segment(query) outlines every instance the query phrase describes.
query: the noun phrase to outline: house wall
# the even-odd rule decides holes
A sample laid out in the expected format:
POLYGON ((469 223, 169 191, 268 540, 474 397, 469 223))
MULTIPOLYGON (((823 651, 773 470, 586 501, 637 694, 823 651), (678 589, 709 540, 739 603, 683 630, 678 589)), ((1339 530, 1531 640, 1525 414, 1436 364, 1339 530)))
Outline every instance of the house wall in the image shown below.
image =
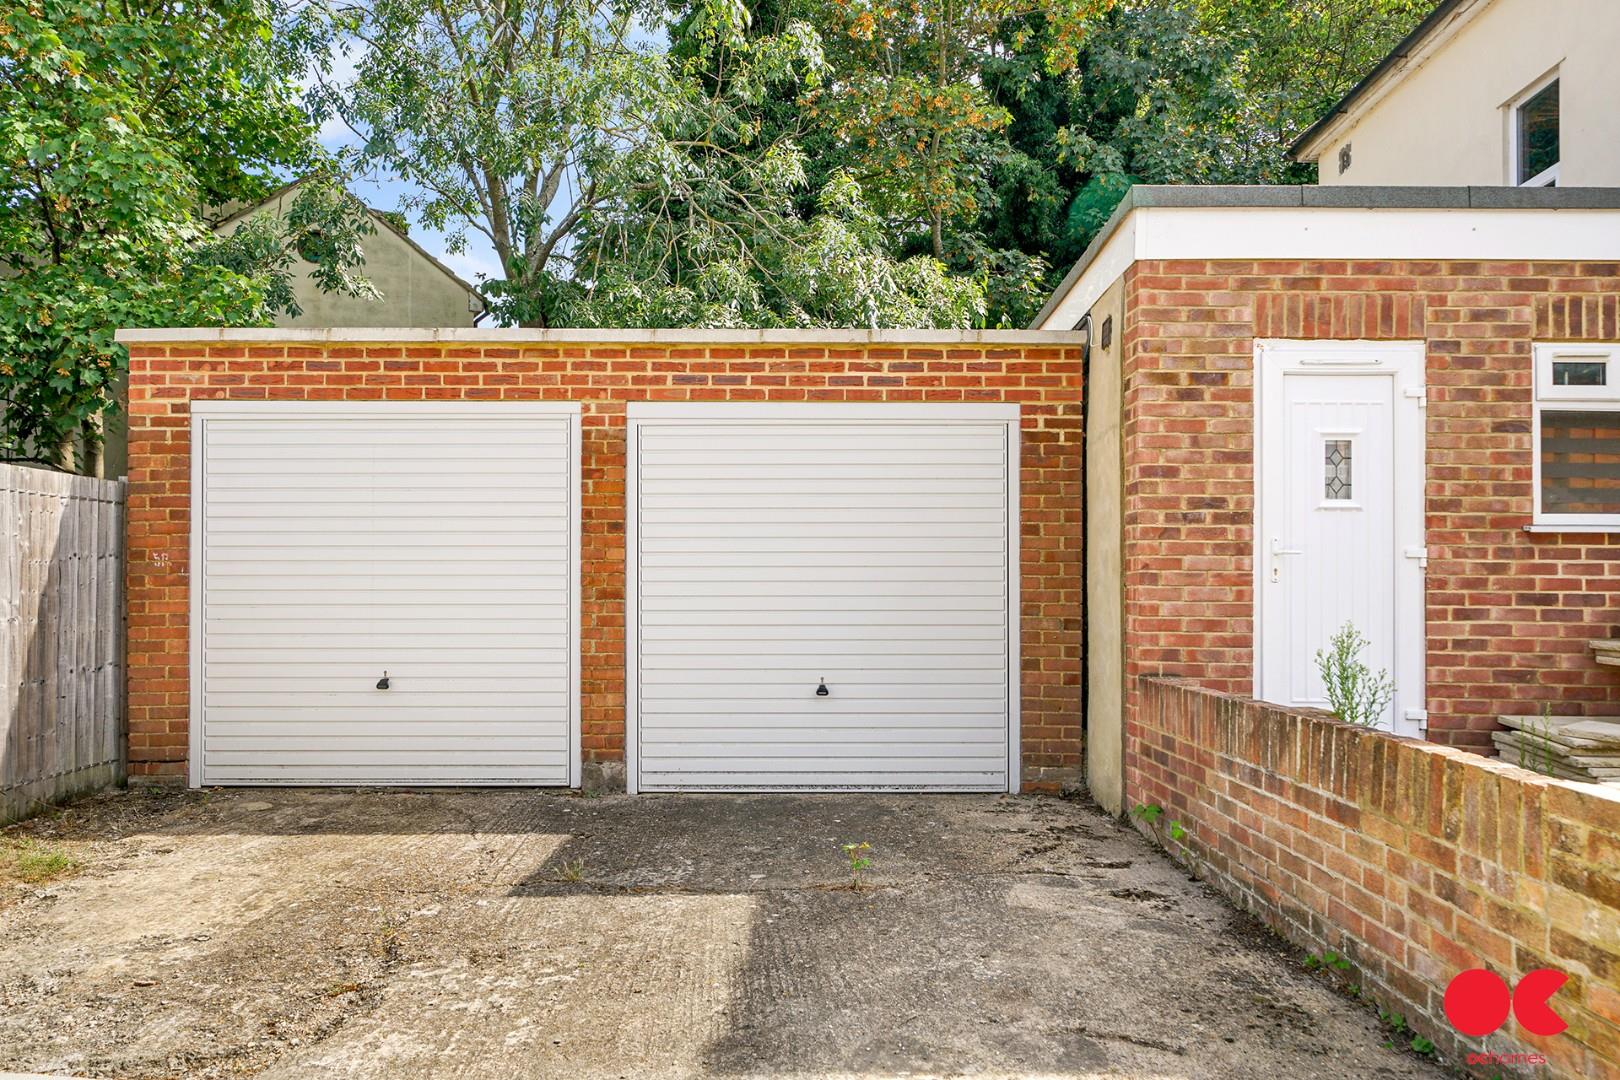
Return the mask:
POLYGON ((1489 0, 1431 55, 1412 66, 1356 120, 1319 146, 1320 184, 1411 185, 1500 185, 1511 183, 1508 103, 1556 67, 1560 75, 1560 187, 1620 186, 1620 140, 1615 137, 1615 104, 1620 101, 1620 66, 1614 63, 1615 42, 1620 39, 1620 6, 1609 0, 1489 0), (1339 150, 1350 143, 1352 164, 1343 174, 1338 170, 1339 150))
POLYGON ((1147 678, 1139 687, 1141 706, 1127 749, 1130 800, 1163 808, 1159 835, 1199 876, 1297 945, 1319 956, 1333 950, 1352 964, 1349 972, 1325 971, 1384 1009, 1400 1013, 1452 1061, 1479 1076, 1530 1075, 1576 1080, 1620 1080, 1620 791, 1552 780, 1497 761, 1343 724, 1321 713, 1270 706, 1147 678), (1444 989, 1463 969, 1487 968, 1514 985, 1530 970, 1549 967, 1571 976, 1549 1003, 1570 1028, 1557 1036, 1535 1036, 1512 1018, 1486 1039, 1461 1037, 1444 1017, 1444 989), (1542 1055, 1546 1067, 1480 1068, 1468 1055, 1542 1055), (1164 835, 1173 819, 1187 831, 1179 842, 1164 835))
POLYGON ((625 727, 625 594, 626 402, 633 401, 1011 402, 1021 405, 1021 545, 1022 747, 1025 784, 1052 787, 1078 780, 1081 760, 1081 369, 1079 349, 1067 335, 1028 333, 916 334, 911 340, 839 331, 764 336, 698 332, 685 343, 647 333, 490 331, 481 340, 434 341, 389 331, 383 340, 348 340, 317 333, 259 340, 151 340, 131 342, 128 550, 130 772, 137 778, 183 778, 188 744, 190 459, 191 400, 563 400, 583 402, 582 671, 582 752, 586 764, 623 762, 625 727))
POLYGON ((359 327, 398 326, 471 327, 482 305, 468 306, 471 293, 391 229, 379 223, 375 233, 364 239, 365 263, 362 271, 382 295, 374 300, 321 291, 311 278, 312 265, 299 259, 294 266, 294 292, 303 310, 299 316, 277 315, 275 325, 286 327, 359 327))
MULTIPOLYGON (((481 307, 465 286, 380 218, 374 218, 375 232, 363 239, 365 262, 362 272, 382 294, 374 300, 323 291, 312 279, 313 264, 296 259, 291 270, 293 293, 302 310, 298 316, 278 315, 273 322, 280 327, 471 327, 481 307)), ((249 215, 280 214, 296 193, 290 188, 249 215)), ((228 234, 235 227, 227 223, 221 231, 228 234)))
POLYGON ((1245 695, 1254 689, 1254 338, 1421 340, 1427 348, 1426 470, 1428 735, 1433 741, 1488 752, 1497 715, 1553 705, 1561 713, 1620 714, 1620 680, 1593 662, 1586 641, 1610 635, 1620 612, 1620 533, 1525 533, 1532 514, 1532 342, 1620 339, 1620 263, 1268 261, 1154 260, 1136 262, 1125 275, 1124 380, 1124 547, 1126 688, 1144 673, 1183 676, 1211 689, 1245 695))

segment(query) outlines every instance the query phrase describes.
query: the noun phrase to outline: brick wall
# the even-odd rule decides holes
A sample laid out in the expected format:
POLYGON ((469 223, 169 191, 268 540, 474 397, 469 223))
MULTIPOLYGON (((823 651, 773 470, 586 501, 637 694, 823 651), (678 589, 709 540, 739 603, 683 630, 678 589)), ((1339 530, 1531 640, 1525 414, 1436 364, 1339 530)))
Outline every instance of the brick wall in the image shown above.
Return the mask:
MULTIPOLYGON (((1319 713, 1289 710, 1148 677, 1139 681, 1137 720, 1126 743, 1127 796, 1132 804, 1157 804, 1189 831, 1171 846, 1210 883, 1303 949, 1344 954, 1355 966, 1345 981, 1358 982, 1377 1004, 1399 1012, 1455 1062, 1479 1052, 1542 1054, 1555 1077, 1620 1080, 1620 791, 1553 780, 1459 750, 1352 727, 1319 713), (1531 1035, 1512 1020, 1493 1037, 1465 1040, 1443 1018, 1444 988, 1460 970, 1487 967, 1514 985, 1523 972, 1552 967, 1571 977, 1551 1001, 1570 1029, 1551 1038, 1531 1035)), ((1486 1069, 1481 1075, 1518 1074, 1517 1069, 1486 1069)))
POLYGON ((1526 534, 1532 511, 1532 342, 1620 339, 1620 263, 1197 261, 1139 261, 1127 272, 1123 362, 1125 378, 1125 561, 1127 690, 1143 672, 1187 676, 1220 691, 1250 693, 1253 667, 1254 338, 1423 340, 1427 347, 1428 710, 1430 739, 1487 752, 1498 713, 1534 711, 1545 701, 1568 713, 1620 713, 1620 678, 1593 663, 1585 642, 1620 627, 1620 535, 1584 533, 1526 534))
POLYGON ((575 400, 583 402, 582 595, 582 749, 585 762, 622 762, 624 755, 625 404, 630 401, 1012 402, 1022 405, 1021 530, 1022 745, 1025 783, 1050 786, 1078 777, 1081 746, 1080 472, 1082 447, 1079 350, 1036 335, 986 335, 957 344, 827 343, 808 333, 802 343, 645 344, 580 341, 524 342, 516 331, 507 340, 472 344, 336 341, 316 343, 131 343, 128 548, 130 772, 137 777, 183 777, 188 743, 189 402, 203 397, 239 400, 575 400))

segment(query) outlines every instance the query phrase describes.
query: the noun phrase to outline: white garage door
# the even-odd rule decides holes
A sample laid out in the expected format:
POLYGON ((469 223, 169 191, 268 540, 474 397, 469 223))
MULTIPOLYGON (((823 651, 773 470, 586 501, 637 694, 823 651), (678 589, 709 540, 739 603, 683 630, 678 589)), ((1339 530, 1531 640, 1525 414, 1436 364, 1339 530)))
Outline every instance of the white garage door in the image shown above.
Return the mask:
POLYGON ((193 406, 192 783, 199 784, 565 785, 578 777, 575 561, 577 548, 578 406, 537 403, 198 403, 193 406))
POLYGON ((1016 608, 1016 406, 837 405, 631 405, 630 409, 630 781, 638 790, 914 789, 1016 791, 1016 608))

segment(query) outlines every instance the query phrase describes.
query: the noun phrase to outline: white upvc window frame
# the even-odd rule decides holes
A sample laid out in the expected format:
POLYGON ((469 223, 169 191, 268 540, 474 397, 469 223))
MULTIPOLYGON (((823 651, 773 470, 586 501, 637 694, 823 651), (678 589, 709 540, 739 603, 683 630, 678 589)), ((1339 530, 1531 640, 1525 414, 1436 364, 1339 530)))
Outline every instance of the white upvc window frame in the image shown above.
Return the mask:
POLYGON ((1560 69, 1556 68, 1537 80, 1508 103, 1507 110, 1507 133, 1509 164, 1511 181, 1514 186, 1532 188, 1558 184, 1562 153, 1562 92, 1560 87, 1559 118, 1559 161, 1533 176, 1524 176, 1520 153, 1520 114, 1523 106, 1549 86, 1560 80, 1560 69))
POLYGON ((1542 429, 1544 412, 1620 412, 1620 343, 1543 343, 1534 345, 1534 384, 1532 438, 1532 473, 1534 508, 1530 531, 1595 531, 1620 533, 1620 514, 1570 514, 1544 513, 1542 506, 1542 429), (1555 386, 1552 381, 1555 361, 1602 361, 1606 366, 1605 386, 1555 386))

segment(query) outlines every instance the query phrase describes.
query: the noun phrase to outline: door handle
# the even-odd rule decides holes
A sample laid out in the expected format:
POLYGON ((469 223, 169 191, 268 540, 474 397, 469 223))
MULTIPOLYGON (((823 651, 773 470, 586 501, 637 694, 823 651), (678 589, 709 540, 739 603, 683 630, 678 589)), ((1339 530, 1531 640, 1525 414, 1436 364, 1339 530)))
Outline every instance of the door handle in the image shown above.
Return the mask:
POLYGON ((1279 537, 1272 537, 1270 544, 1270 553, 1272 558, 1269 577, 1272 583, 1280 582, 1281 557, 1303 555, 1303 549, 1285 547, 1279 537))

